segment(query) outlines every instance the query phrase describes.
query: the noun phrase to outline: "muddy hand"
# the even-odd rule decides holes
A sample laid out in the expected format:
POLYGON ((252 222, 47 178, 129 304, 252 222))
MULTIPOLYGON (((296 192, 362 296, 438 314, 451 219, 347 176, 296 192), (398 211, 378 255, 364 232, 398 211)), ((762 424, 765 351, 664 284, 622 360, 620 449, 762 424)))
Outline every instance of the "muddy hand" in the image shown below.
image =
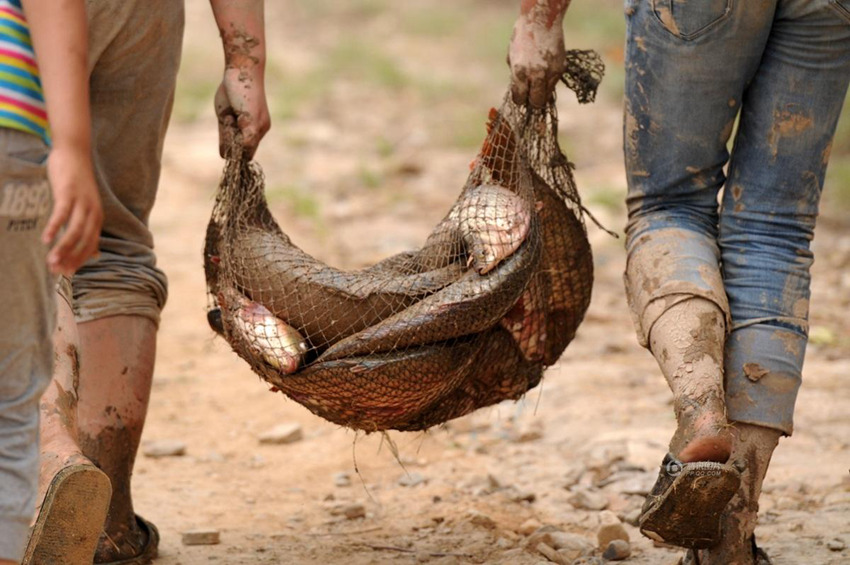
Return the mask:
POLYGON ((523 0, 520 17, 516 21, 510 43, 508 55, 508 61, 511 71, 511 92, 514 103, 542 108, 552 99, 555 88, 566 67, 564 40, 562 25, 563 14, 571 0, 523 0))
POLYGON ((221 157, 225 157, 229 147, 231 147, 237 142, 242 145, 248 159, 252 158, 261 140, 270 128, 270 118, 261 77, 252 77, 251 73, 238 69, 226 69, 224 78, 215 95, 214 103, 219 126, 219 145, 221 157))

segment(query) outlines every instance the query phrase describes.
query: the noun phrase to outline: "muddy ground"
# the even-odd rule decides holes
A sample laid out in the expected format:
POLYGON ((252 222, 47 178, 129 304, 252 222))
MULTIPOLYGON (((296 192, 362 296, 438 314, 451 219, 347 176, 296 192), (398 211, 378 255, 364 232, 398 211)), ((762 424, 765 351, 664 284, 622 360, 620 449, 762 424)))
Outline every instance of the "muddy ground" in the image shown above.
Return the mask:
MULTIPOLYGON (((595 547, 599 509, 604 506, 626 519, 633 518, 674 427, 669 393, 650 354, 637 346, 622 291, 623 243, 590 226, 597 270, 593 302, 578 335, 561 360, 524 400, 487 409, 423 434, 389 434, 399 459, 380 435, 364 436, 325 422, 263 384, 207 327, 201 253, 203 235, 220 169, 211 97, 221 63, 216 31, 204 0, 190 0, 183 67, 174 118, 166 144, 160 196, 152 221, 160 263, 170 277, 170 299, 163 316, 151 409, 143 442, 182 441, 187 454, 168 458, 139 457, 133 487, 138 511, 160 527, 162 565, 285 563, 289 564, 480 563, 523 565, 549 562, 528 543, 527 531, 546 524, 570 534, 573 547, 595 547), (301 425, 303 439, 283 446, 259 444, 259 435, 284 422, 301 425), (219 545, 185 546, 181 534, 200 527, 220 532, 219 545)), ((505 49, 515 11, 514 1, 413 2, 293 0, 269 4, 269 95, 275 124, 256 158, 266 169, 269 196, 280 223, 300 246, 338 267, 358 267, 420 243, 456 197, 482 135, 488 108, 498 104, 506 85, 505 49)), ((767 478, 758 537, 778 565, 850 562, 850 531, 850 390, 846 381, 850 368, 850 238, 846 176, 832 175, 817 237, 812 308, 813 344, 809 349, 793 438, 781 442, 767 478)), ((587 205, 606 225, 619 232, 624 224, 620 107, 622 68, 621 2, 576 3, 568 17, 568 43, 601 48, 609 67, 608 84, 595 105, 580 108, 566 91, 561 92, 562 135, 587 205)), ((680 552, 654 545, 626 524, 632 543, 629 564, 675 564, 680 552)))

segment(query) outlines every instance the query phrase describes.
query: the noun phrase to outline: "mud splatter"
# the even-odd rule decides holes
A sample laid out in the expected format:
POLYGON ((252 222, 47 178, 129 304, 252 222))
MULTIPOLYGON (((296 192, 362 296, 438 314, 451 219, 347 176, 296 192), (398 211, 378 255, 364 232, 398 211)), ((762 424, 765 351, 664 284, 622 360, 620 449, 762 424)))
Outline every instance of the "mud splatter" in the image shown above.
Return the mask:
POLYGON ((769 370, 766 369, 757 363, 746 363, 743 368, 745 376, 752 382, 756 382, 768 374, 769 374, 769 370))
POLYGON ((773 117, 773 126, 769 135, 768 141, 774 161, 777 158, 779 150, 779 143, 783 138, 794 137, 799 135, 811 128, 813 125, 813 120, 810 116, 794 111, 794 105, 789 105, 784 109, 775 111, 773 117))

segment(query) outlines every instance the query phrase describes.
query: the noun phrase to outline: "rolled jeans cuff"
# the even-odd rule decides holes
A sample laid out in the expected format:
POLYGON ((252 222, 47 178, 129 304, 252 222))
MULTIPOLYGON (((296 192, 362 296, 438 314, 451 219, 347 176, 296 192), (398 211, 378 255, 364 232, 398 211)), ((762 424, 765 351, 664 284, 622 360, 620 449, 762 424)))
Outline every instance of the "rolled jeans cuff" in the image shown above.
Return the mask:
POLYGON ((29 534, 29 519, 18 516, 8 516, 0 514, 0 559, 10 560, 16 562, 20 562, 23 558, 29 534))
POLYGON ((802 370, 807 340, 805 336, 790 329, 768 324, 756 324, 735 329, 727 339, 725 365, 725 381, 727 416, 730 421, 757 425, 778 430, 789 437, 793 431, 793 416, 796 400, 802 377, 802 370))
POLYGON ((731 324, 730 311, 719 267, 719 253, 715 240, 691 230, 672 228, 645 232, 629 244, 627 265, 624 277, 627 298, 639 343, 644 347, 648 347, 650 332, 656 321, 668 310, 679 303, 692 298, 703 298, 717 305, 725 316, 727 329, 731 324))

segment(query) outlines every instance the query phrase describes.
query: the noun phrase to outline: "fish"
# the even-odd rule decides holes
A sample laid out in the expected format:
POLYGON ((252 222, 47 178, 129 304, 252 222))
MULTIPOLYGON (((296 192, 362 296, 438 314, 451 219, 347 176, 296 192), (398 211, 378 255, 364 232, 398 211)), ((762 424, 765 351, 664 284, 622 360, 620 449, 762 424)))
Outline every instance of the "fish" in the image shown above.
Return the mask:
POLYGON ((252 301, 235 290, 221 290, 218 296, 218 302, 226 313, 221 318, 223 330, 229 341, 241 343, 254 355, 283 375, 295 373, 301 366, 303 359, 309 348, 305 338, 294 328, 275 316, 264 306, 252 301))

